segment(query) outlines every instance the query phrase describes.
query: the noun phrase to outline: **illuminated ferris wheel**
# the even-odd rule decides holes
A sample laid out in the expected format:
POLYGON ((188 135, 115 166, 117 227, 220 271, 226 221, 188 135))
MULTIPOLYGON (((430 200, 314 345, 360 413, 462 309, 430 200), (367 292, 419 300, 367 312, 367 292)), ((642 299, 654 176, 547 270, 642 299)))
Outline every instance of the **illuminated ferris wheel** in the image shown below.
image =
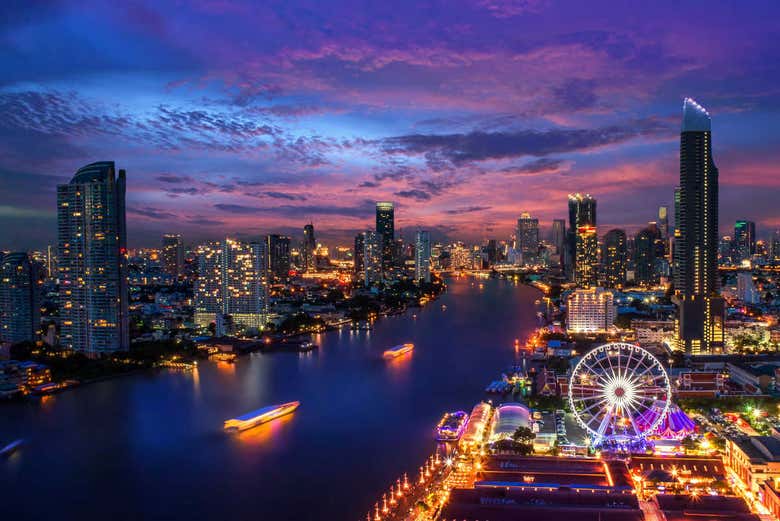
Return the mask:
POLYGON ((587 353, 574 368, 569 384, 569 401, 571 409, 580 425, 587 430, 597 444, 605 440, 628 441, 632 439, 641 439, 654 432, 667 414, 671 398, 671 388, 669 378, 661 363, 649 352, 635 345, 624 343, 610 343, 598 347, 587 353))

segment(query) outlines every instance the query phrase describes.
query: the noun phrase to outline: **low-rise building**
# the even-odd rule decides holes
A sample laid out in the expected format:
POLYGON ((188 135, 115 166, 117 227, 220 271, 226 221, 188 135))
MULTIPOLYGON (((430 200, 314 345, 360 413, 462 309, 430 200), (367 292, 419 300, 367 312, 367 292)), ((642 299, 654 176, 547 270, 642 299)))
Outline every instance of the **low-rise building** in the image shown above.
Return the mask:
POLYGON ((772 436, 751 436, 746 438, 728 439, 726 447, 724 462, 742 482, 746 488, 758 496, 762 484, 768 480, 780 480, 780 439, 772 436))

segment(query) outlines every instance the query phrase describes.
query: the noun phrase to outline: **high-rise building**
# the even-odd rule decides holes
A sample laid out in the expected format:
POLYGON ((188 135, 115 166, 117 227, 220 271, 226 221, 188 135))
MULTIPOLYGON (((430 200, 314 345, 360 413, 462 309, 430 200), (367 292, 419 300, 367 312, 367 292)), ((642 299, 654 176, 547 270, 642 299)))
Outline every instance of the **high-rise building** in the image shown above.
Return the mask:
POLYGON ((752 273, 748 272, 741 272, 737 274, 737 293, 738 297, 743 303, 752 305, 759 304, 761 300, 760 295, 754 283, 752 273))
POLYGON ((524 265, 529 265, 536 264, 538 260, 540 242, 539 241, 539 222, 537 218, 532 218, 529 213, 523 212, 517 221, 516 236, 516 249, 519 250, 522 256, 522 261, 524 265))
POLYGON ((364 258, 364 248, 365 232, 361 232, 355 236, 353 253, 354 265, 354 274, 356 280, 363 280, 365 267, 364 258))
POLYGON ((114 162, 95 162, 78 170, 69 183, 57 186, 58 226, 58 252, 61 335, 61 342, 64 347, 82 352, 93 357, 129 348, 125 194, 126 184, 125 171, 120 169, 116 175, 114 162))
POLYGON ((378 233, 369 230, 363 233, 363 278, 365 287, 370 287, 381 281, 382 277, 382 251, 381 247, 382 243, 378 233))
POLYGON ((266 249, 267 260, 266 264, 271 276, 277 280, 284 280, 288 278, 291 267, 290 237, 275 234, 271 234, 266 236, 266 249))
POLYGON ((162 239, 162 252, 163 268, 166 273, 176 281, 182 274, 184 261, 182 240, 181 235, 175 234, 165 234, 162 239))
POLYGON ((617 313, 613 292, 596 287, 587 289, 577 289, 570 294, 567 299, 567 331, 574 333, 591 333, 607 331, 614 323, 617 313))
POLYGON ((316 257, 315 252, 317 248, 313 224, 309 223, 304 226, 303 231, 303 240, 301 252, 302 254, 302 266, 305 272, 310 272, 316 271, 316 257))
POLYGON ((40 330, 40 310, 39 265, 31 259, 27 253, 21 252, 15 252, 4 255, 0 252, 0 342, 16 343, 26 341, 36 341, 40 330))
POLYGON ((566 241, 566 228, 565 219, 554 219, 552 222, 552 231, 551 242, 555 247, 557 255, 553 260, 557 260, 557 264, 564 264, 564 252, 566 241))
POLYGON ((679 221, 675 223, 679 234, 675 242, 675 298, 678 308, 676 324, 676 335, 678 348, 690 354, 705 354, 722 351, 724 341, 724 301, 719 292, 718 255, 718 170, 712 157, 711 126, 710 116, 706 110, 689 97, 684 100, 680 147, 680 172, 679 221))
POLYGON ((662 239, 666 241, 669 237, 669 231, 668 206, 660 206, 658 210, 658 221, 657 223, 661 240, 662 239))
POLYGON ((769 251, 771 263, 775 265, 780 264, 780 230, 775 230, 772 235, 769 247, 770 251, 769 251))
POLYGON ((733 242, 733 246, 734 252, 733 259, 736 264, 742 261, 751 259, 756 250, 756 239, 755 224, 753 221, 741 220, 737 220, 735 224, 733 242))
POLYGON ((657 253, 656 242, 659 237, 659 232, 657 227, 652 227, 648 226, 639 232, 635 238, 634 243, 634 252, 633 259, 635 283, 645 286, 652 286, 658 283, 658 279, 656 269, 656 263, 657 253))
POLYGON ((195 306, 195 322, 203 327, 211 323, 220 323, 223 315, 230 315, 233 324, 240 328, 263 328, 267 315, 267 273, 265 245, 257 242, 248 243, 227 238, 222 241, 203 244, 198 247, 198 270, 199 274, 194 286, 195 306))
POLYGON ((395 237, 394 230, 394 206, 392 202, 376 202, 376 223, 375 230, 380 242, 381 256, 381 267, 383 272, 387 272, 392 268, 394 260, 395 237))
POLYGON ((626 232, 620 229, 614 229, 607 232, 604 237, 602 249, 602 265, 604 285, 609 288, 613 288, 622 289, 626 283, 627 257, 627 253, 626 232))
POLYGON ((572 266, 567 266, 575 282, 582 287, 591 287, 596 285, 598 273, 598 243, 596 223, 596 200, 587 194, 569 194, 569 217, 568 244, 570 253, 569 258, 573 259, 572 266))
POLYGON ((429 231, 419 230, 416 232, 415 251, 415 281, 421 281, 428 283, 431 281, 431 248, 430 235, 429 231))

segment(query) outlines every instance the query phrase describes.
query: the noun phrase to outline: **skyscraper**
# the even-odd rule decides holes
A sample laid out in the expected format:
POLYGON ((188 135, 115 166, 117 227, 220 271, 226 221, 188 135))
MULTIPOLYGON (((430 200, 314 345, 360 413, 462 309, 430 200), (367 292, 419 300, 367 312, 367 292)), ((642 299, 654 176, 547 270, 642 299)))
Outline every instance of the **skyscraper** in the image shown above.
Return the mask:
POLYGON ((660 206, 658 210, 658 221, 657 223, 661 239, 667 240, 669 236, 669 231, 668 206, 660 206))
POLYGON ((301 252, 302 254, 302 266, 305 272, 310 272, 316 271, 316 256, 315 258, 316 242, 313 224, 309 223, 304 226, 303 231, 303 240, 301 252))
POLYGON ((277 280, 283 280, 288 278, 291 266, 290 239, 289 237, 275 234, 271 234, 266 237, 266 249, 267 260, 266 264, 271 276, 277 280))
POLYGON ((361 232, 355 236, 354 243, 353 257, 354 261, 354 274, 356 280, 363 280, 364 276, 365 263, 364 262, 364 248, 365 232, 361 232))
POLYGON ((571 267, 567 266, 575 282, 582 287, 590 287, 596 285, 598 272, 598 244, 596 222, 596 201, 589 194, 569 194, 569 224, 568 237, 570 256, 573 260, 571 267))
POLYGON ((775 230, 772 235, 770 242, 770 257, 771 263, 775 265, 780 264, 780 230, 775 230))
POLYGON ((657 273, 655 267, 657 254, 656 244, 659 234, 657 227, 646 227, 637 234, 634 243, 634 254, 633 259, 636 283, 645 286, 650 286, 654 285, 658 282, 657 273))
POLYGON ((382 252, 381 248, 382 242, 378 233, 369 230, 363 233, 363 278, 365 287, 370 287, 379 282, 382 277, 382 252))
POLYGON ((415 281, 421 281, 428 283, 431 281, 431 249, 430 234, 428 231, 418 230, 416 234, 415 249, 415 281))
POLYGON ((257 242, 248 243, 227 238, 222 241, 203 244, 198 247, 198 278, 194 286, 195 302, 195 322, 202 326, 207 326, 210 322, 220 323, 221 319, 218 315, 230 315, 235 325, 241 328, 262 328, 267 315, 267 273, 265 245, 257 242))
POLYGON ((733 242, 733 246, 734 252, 733 259, 735 263, 739 263, 744 260, 749 260, 755 252, 756 240, 755 224, 753 221, 741 220, 737 220, 735 224, 733 242))
POLYGON ((395 242, 394 227, 394 206, 392 202, 376 202, 376 225, 375 229, 379 241, 381 253, 381 267, 383 272, 389 271, 393 266, 395 242))
POLYGON ((689 97, 684 102, 680 146, 680 171, 679 220, 676 224, 678 234, 675 246, 675 300, 678 306, 676 329, 678 348, 692 354, 706 354, 722 350, 724 339, 724 302, 719 293, 718 254, 718 170, 712 158, 711 129, 710 116, 705 109, 689 97))
POLYGON ((181 239, 181 235, 175 234, 164 234, 162 241, 162 246, 163 268, 166 274, 172 277, 175 281, 181 276, 183 267, 183 247, 181 239))
POLYGON ((116 176, 114 162, 95 162, 78 170, 69 183, 57 186, 58 226, 58 259, 60 283, 60 299, 61 341, 64 347, 82 352, 92 357, 129 348, 126 233, 125 210, 125 170, 120 170, 116 176))
POLYGON ((539 247, 539 222, 537 218, 532 218, 528 212, 523 212, 517 221, 516 236, 516 248, 521 252, 523 265, 529 265, 534 264, 538 261, 539 247))
POLYGON ((607 232, 604 237, 602 251, 602 264, 604 283, 604 287, 621 289, 625 286, 626 280, 627 258, 627 248, 625 231, 618 229, 614 229, 607 232))
POLYGON ((39 277, 39 267, 25 252, 14 252, 3 256, 0 252, 0 342, 16 343, 36 340, 40 329, 40 289, 38 285, 39 277))
POLYGON ((552 223, 552 235, 551 240, 557 251, 557 260, 558 264, 564 264, 564 252, 566 241, 566 230, 565 219, 554 219, 552 223))

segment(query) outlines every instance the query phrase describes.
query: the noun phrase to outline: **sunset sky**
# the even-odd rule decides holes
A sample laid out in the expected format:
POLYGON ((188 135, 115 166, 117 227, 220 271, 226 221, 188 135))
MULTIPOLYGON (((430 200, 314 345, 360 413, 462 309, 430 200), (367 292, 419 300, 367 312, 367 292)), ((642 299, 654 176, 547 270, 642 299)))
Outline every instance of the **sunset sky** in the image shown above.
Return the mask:
POLYGON ((541 0, 493 0, 422 2, 235 1, 225 0, 103 2, 6 0, 0 8, 0 174, 0 249, 40 248, 55 240, 55 185, 68 181, 77 168, 95 160, 113 160, 128 172, 128 221, 130 246, 158 245, 161 232, 182 232, 186 243, 227 235, 254 236, 272 231, 297 235, 310 219, 322 240, 345 240, 373 223, 374 200, 395 201, 397 228, 430 228, 435 239, 506 239, 520 211, 530 211, 547 228, 551 219, 566 217, 566 194, 575 191, 588 192, 598 199, 600 233, 617 226, 633 229, 654 218, 659 205, 670 205, 678 175, 678 140, 683 96, 692 96, 712 113, 715 162, 720 169, 721 231, 726 234, 736 219, 755 219, 761 237, 780 225, 780 5, 776 2, 612 2, 541 0))

